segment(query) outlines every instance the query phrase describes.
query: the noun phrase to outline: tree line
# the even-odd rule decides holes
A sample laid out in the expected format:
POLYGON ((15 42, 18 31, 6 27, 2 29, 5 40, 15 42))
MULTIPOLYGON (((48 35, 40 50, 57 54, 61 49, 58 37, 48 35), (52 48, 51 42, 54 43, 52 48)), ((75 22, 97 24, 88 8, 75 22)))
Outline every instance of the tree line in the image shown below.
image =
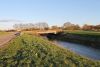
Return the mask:
POLYGON ((100 25, 90 25, 84 24, 82 27, 77 24, 73 24, 70 22, 66 22, 60 27, 56 25, 50 27, 46 22, 39 22, 41 23, 32 24, 34 23, 21 24, 23 23, 19 24, 14 24, 13 27, 17 30, 42 30, 55 29, 69 30, 84 30, 91 31, 89 30, 96 31, 100 31, 100 25))
POLYGON ((30 23, 24 24, 20 23, 22 24, 16 24, 12 26, 17 30, 44 30, 45 28, 45 30, 49 28, 49 25, 47 23, 43 22, 39 23, 35 23, 37 24, 30 23))

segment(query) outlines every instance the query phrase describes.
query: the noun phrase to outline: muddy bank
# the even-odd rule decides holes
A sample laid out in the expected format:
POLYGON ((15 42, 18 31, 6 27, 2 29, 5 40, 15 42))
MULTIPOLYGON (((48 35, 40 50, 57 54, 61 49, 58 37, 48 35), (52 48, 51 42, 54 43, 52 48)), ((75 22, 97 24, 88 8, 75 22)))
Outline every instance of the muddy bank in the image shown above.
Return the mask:
POLYGON ((77 43, 87 46, 100 49, 100 36, 98 35, 94 35, 80 34, 75 34, 69 33, 59 32, 61 33, 53 34, 48 34, 47 37, 52 40, 57 40, 69 42, 77 43))

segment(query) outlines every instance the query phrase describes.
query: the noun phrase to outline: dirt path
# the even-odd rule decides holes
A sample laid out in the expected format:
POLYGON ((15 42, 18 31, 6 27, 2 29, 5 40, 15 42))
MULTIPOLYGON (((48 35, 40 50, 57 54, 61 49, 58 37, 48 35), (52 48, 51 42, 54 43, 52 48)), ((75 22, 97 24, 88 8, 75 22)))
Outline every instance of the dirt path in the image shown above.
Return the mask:
POLYGON ((16 37, 15 33, 10 33, 12 34, 8 34, 4 36, 0 36, 0 47, 7 43, 8 42, 12 39, 16 37))

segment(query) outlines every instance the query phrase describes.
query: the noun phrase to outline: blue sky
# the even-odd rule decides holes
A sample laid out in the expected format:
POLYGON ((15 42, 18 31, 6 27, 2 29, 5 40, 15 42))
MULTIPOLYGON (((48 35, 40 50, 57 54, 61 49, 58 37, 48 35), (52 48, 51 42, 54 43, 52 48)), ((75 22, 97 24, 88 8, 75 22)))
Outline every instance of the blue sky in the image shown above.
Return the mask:
POLYGON ((64 24, 62 23, 69 21, 75 24, 77 24, 82 25, 87 23, 88 24, 94 24, 92 25, 100 24, 100 0, 0 0, 0 28, 12 28, 12 25, 16 23, 27 23, 26 21, 29 21, 33 23, 38 22, 46 22, 51 25, 56 25, 60 26, 64 24), (14 21, 4 22, 1 20, 15 20, 15 23, 14 21), (24 21, 26 22, 16 22, 16 20, 19 20, 24 21))

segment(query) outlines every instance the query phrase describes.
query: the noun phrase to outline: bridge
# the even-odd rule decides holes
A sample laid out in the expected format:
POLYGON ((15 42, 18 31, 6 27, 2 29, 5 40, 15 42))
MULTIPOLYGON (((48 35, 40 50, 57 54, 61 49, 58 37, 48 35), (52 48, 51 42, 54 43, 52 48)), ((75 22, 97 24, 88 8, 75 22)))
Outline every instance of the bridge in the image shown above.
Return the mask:
POLYGON ((55 34, 59 31, 51 31, 47 30, 49 31, 40 31, 36 33, 39 34, 46 34, 51 33, 55 34))
POLYGON ((62 31, 63 30, 35 30, 33 31, 24 31, 24 33, 35 34, 47 34, 51 33, 55 34, 62 31))

